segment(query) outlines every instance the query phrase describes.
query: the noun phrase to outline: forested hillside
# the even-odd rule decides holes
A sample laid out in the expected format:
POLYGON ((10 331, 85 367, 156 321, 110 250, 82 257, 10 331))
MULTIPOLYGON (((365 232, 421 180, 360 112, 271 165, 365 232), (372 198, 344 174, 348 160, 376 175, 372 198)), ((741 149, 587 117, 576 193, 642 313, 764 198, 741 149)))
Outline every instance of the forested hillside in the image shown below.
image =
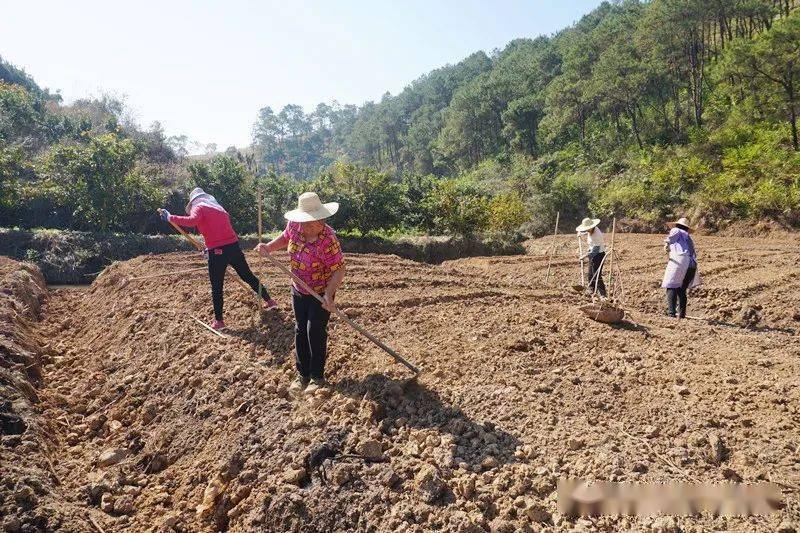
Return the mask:
POLYGON ((159 227, 151 213, 166 200, 168 191, 187 179, 179 158, 157 122, 149 131, 143 131, 125 118, 122 103, 109 97, 79 100, 68 106, 62 105, 60 95, 41 88, 26 73, 0 58, 0 225, 149 232, 159 227))
POLYGON ((299 190, 313 188, 344 205, 336 224, 357 232, 394 231, 466 234, 486 231, 505 236, 541 232, 560 210, 564 221, 573 221, 589 211, 598 216, 628 217, 643 227, 655 227, 676 214, 692 215, 708 229, 722 228, 735 221, 771 220, 786 227, 800 225, 800 155, 796 122, 800 106, 800 19, 796 0, 628 0, 603 4, 571 26, 551 36, 515 40, 490 54, 479 52, 413 80, 402 92, 359 106, 322 103, 308 113, 296 105, 260 109, 253 128, 253 146, 198 160, 186 157, 186 137, 167 138, 158 124, 145 131, 127 119, 122 104, 110 98, 88 99, 63 106, 59 95, 40 88, 24 71, 0 60, 0 225, 150 232, 163 228, 151 213, 162 204, 180 212, 186 190, 197 184, 211 189, 230 209, 240 231, 255 229, 255 191, 263 192, 269 225, 277 225, 299 190))
POLYGON ((517 191, 534 213, 577 212, 588 202, 595 214, 631 216, 652 224, 685 209, 696 212, 711 226, 736 218, 770 217, 792 224, 798 224, 798 138, 796 122, 800 76, 800 18, 793 0, 657 0, 605 3, 576 24, 550 37, 516 40, 489 56, 480 51, 457 63, 433 71, 416 80, 400 93, 359 107, 321 104, 308 115, 292 104, 277 112, 262 108, 254 129, 254 146, 262 164, 301 177, 311 177, 331 162, 341 158, 398 175, 429 175, 461 178, 453 186, 472 193, 476 187, 490 193, 517 191))

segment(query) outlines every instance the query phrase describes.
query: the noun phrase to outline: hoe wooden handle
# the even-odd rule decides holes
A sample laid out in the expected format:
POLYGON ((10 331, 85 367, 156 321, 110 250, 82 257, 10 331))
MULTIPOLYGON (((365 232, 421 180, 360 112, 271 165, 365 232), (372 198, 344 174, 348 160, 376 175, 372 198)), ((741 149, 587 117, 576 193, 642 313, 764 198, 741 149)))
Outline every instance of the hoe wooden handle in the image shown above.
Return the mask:
POLYGON ((183 228, 171 221, 168 222, 180 233, 193 245, 200 251, 204 250, 205 247, 198 241, 185 231, 183 228))
MULTIPOLYGON (((334 312, 351 327, 363 335, 394 358, 396 362, 400 363, 416 374, 419 374, 420 370, 364 328, 354 322, 343 312, 334 306, 334 312)), ((322 298, 302 280, 277 260, 270 255, 265 255, 268 259, 285 273, 289 275, 298 285, 322 303, 324 302, 322 298)))

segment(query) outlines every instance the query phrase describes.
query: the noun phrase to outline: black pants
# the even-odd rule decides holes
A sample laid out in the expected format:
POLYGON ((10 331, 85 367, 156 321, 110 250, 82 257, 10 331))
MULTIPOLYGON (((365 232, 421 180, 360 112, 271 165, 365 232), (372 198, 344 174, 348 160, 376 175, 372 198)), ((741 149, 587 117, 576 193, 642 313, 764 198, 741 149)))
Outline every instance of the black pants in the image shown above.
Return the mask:
POLYGON ((665 291, 667 292, 668 315, 672 317, 676 317, 676 310, 678 317, 685 318, 686 314, 688 297, 687 296, 687 290, 693 279, 696 271, 696 266, 690 266, 687 270, 683 280, 681 286, 677 288, 669 288, 665 291))
POLYGON ((324 369, 327 352, 327 326, 330 316, 330 312, 324 309, 321 304, 314 296, 301 294, 293 286, 292 290, 293 306, 296 322, 295 328, 296 360, 297 370, 303 378, 324 379, 324 369))
MULTIPOLYGON (((242 280, 250 286, 254 292, 259 292, 259 281, 250 268, 238 242, 208 250, 208 267, 211 285, 213 306, 215 318, 221 321, 223 317, 223 305, 224 301, 223 292, 225 274, 228 266, 231 265, 242 280)), ((261 296, 265 300, 270 298, 269 294, 265 285, 261 284, 261 296)))
POLYGON ((597 292, 602 296, 606 296, 606 288, 602 278, 602 263, 605 256, 605 251, 589 256, 589 270, 588 274, 589 280, 589 289, 593 294, 595 291, 595 282, 597 286, 597 292))

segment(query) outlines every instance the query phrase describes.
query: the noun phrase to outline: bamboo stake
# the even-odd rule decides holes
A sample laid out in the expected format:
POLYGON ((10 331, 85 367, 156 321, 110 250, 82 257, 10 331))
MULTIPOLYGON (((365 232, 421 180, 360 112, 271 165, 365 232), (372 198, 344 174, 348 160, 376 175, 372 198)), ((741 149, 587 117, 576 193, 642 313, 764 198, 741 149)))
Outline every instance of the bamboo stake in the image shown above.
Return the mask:
POLYGON ((586 286, 585 280, 584 265, 584 260, 582 246, 581 235, 580 233, 576 233, 578 244, 579 253, 580 271, 580 277, 581 285, 586 286))
POLYGON ((551 269, 552 257, 555 250, 556 241, 558 229, 559 222, 560 212, 557 212, 557 215, 555 224, 555 228, 550 252, 548 260, 548 268, 547 270, 545 284, 549 284, 550 273, 551 269))
MULTIPOLYGON (((333 309, 337 316, 343 320, 354 329, 363 335, 394 358, 399 363, 403 365, 416 374, 419 374, 420 370, 415 366, 401 356, 394 350, 385 344, 365 329, 353 321, 335 305, 333 309)), ((323 304, 323 299, 301 279, 290 270, 270 255, 265 256, 276 266, 281 270, 288 275, 302 288, 323 304)))
POLYGON ((610 251, 611 257, 609 263, 609 287, 612 297, 615 292, 614 285, 614 277, 613 264, 615 251, 614 247, 615 233, 616 218, 614 216, 612 223, 612 234, 610 251))
MULTIPOLYGON (((260 303, 259 301, 262 297, 262 288, 261 277, 257 275, 258 279, 258 292, 254 294, 254 305, 253 326, 257 333, 258 326, 259 310, 260 303)), ((258 238, 258 243, 262 243, 262 231, 261 194, 259 190, 257 197, 257 216, 258 238)), ((255 360, 256 354, 256 342, 254 342, 252 346, 252 355, 255 360)))
POLYGON ((616 281, 619 288, 619 297, 615 296, 615 301, 619 302, 620 304, 624 304, 626 301, 626 297, 624 279, 620 266, 615 263, 616 281))
POLYGON ((258 242, 261 243, 262 241, 263 230, 262 219, 262 194, 260 191, 257 198, 258 202, 257 204, 258 210, 258 242))

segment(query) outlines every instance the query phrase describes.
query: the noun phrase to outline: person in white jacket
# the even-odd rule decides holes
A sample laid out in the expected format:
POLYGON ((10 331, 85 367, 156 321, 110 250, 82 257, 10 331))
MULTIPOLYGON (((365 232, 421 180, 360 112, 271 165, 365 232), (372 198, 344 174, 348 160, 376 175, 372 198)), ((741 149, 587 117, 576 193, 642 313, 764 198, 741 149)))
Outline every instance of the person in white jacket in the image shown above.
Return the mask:
POLYGON ((688 301, 687 290, 700 284, 696 254, 693 240, 690 235, 692 231, 688 219, 682 217, 676 222, 668 224, 671 228, 664 244, 665 252, 669 253, 669 258, 665 271, 661 287, 666 289, 667 299, 667 315, 671 317, 685 318, 686 314, 688 301))
POLYGON ((584 218, 581 224, 576 228, 576 232, 580 235, 586 235, 587 246, 588 251, 581 259, 589 257, 589 268, 588 272, 589 284, 589 289, 592 293, 597 292, 604 298, 606 295, 606 289, 602 277, 602 270, 603 260, 605 256, 605 249, 603 233, 598 227, 601 219, 584 218))

